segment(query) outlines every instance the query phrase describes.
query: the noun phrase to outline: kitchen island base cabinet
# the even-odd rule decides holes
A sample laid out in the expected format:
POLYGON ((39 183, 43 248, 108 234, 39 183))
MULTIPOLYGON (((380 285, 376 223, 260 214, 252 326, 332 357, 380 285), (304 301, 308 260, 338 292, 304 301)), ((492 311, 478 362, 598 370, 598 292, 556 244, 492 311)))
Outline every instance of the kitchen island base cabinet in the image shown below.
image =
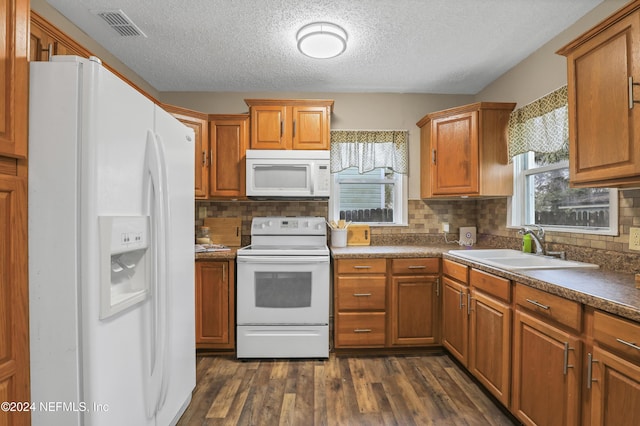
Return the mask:
POLYGON ((198 260, 196 264, 196 349, 223 350, 233 350, 235 346, 234 332, 235 328, 234 319, 235 315, 234 286, 234 262, 226 260, 198 260))

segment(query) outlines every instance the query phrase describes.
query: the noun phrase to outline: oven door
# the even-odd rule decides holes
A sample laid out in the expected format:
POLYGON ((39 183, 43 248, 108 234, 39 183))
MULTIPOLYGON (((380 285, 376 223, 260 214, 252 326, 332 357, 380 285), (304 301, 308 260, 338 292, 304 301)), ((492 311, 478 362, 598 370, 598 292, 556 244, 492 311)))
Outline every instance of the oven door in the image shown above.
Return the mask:
POLYGON ((237 325, 284 324, 324 325, 329 323, 329 256, 237 256, 237 325))

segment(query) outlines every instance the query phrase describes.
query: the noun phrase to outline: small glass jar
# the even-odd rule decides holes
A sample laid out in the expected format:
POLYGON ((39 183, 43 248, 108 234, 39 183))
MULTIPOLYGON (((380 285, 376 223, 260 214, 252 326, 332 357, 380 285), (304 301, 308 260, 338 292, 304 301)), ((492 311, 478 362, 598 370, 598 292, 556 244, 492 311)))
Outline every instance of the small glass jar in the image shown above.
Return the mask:
POLYGON ((198 231, 196 235, 196 243, 201 244, 210 244, 210 232, 209 227, 201 226, 203 227, 198 228, 198 231))

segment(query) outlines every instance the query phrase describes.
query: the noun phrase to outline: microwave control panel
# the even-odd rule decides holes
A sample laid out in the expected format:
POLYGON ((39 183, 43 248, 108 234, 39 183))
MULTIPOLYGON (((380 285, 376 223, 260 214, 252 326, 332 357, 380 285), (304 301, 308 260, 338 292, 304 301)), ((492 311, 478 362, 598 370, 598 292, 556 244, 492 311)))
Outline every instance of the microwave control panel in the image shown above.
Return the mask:
POLYGON ((328 164, 318 164, 316 167, 316 184, 315 193, 329 196, 330 188, 330 168, 328 164))

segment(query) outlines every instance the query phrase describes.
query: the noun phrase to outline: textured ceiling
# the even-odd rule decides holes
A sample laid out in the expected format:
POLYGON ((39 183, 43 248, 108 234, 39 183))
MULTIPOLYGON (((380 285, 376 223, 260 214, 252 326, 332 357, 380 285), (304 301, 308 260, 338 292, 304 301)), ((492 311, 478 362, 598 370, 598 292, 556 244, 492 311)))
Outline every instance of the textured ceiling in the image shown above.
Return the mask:
POLYGON ((256 0, 48 0, 49 3, 159 91, 243 91, 375 92, 475 94, 596 6, 601 0, 256 0), (313 21, 330 21, 345 28, 349 37, 346 53, 336 58, 326 60, 310 59, 297 51, 295 36, 298 28, 313 21), (91 10, 122 9, 148 37, 121 37, 91 10))

